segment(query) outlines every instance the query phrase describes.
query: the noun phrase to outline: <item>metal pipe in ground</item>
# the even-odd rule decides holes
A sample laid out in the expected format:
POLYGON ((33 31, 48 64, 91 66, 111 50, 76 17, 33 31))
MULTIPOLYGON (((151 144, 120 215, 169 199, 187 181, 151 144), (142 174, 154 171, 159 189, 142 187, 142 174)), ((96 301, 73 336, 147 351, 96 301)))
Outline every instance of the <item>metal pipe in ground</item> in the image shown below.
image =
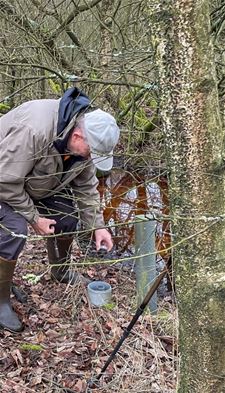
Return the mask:
MULTIPOLYGON (((150 216, 139 215, 136 216, 135 231, 135 255, 141 257, 136 259, 135 260, 135 271, 136 279, 137 299, 137 303, 140 304, 142 300, 146 295, 148 291, 155 279, 157 275, 156 266, 155 239, 156 225, 156 221, 150 216)), ((155 292, 151 299, 149 303, 149 308, 152 314, 157 313, 157 293, 155 292)))

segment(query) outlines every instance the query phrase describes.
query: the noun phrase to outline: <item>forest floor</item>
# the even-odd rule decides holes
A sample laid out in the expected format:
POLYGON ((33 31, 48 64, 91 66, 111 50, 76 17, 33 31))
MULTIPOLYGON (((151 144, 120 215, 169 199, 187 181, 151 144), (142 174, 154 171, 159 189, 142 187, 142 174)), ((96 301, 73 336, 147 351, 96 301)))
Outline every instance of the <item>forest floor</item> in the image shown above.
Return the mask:
MULTIPOLYGON (((177 352, 177 323, 176 308, 171 300, 171 295, 167 293, 160 297, 157 317, 146 313, 141 316, 97 386, 90 388, 87 382, 98 374, 136 311, 135 286, 135 278, 131 266, 113 262, 109 264, 101 260, 84 267, 76 263, 76 268, 85 273, 92 280, 104 280, 111 284, 113 293, 112 302, 105 307, 97 308, 90 304, 85 286, 71 286, 54 282, 50 278, 44 241, 27 242, 16 268, 14 283, 27 294, 27 302, 22 304, 12 295, 13 306, 26 327, 22 333, 15 334, 5 331, 0 331, 0 393, 31 393, 35 392, 50 393, 70 392, 107 393, 113 392, 130 393, 174 393, 176 384, 177 352), (35 283, 27 274, 32 274, 40 280, 35 283)), ((75 263, 80 257, 80 252, 75 246, 73 253, 75 263)))

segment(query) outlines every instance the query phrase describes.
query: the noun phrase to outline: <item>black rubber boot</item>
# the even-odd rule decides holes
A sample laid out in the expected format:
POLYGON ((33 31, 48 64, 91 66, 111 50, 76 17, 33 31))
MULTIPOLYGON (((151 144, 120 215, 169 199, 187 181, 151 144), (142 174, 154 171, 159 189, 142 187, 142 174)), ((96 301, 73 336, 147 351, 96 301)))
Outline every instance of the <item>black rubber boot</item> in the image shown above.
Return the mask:
POLYGON ((1 257, 0 258, 0 328, 3 328, 12 332, 19 332, 23 330, 23 325, 20 321, 17 315, 13 310, 10 300, 11 284, 16 264, 16 260, 7 260, 1 257))
POLYGON ((90 281, 81 275, 81 274, 70 269, 71 253, 73 237, 65 237, 47 238, 47 245, 48 257, 50 265, 52 265, 51 270, 51 277, 57 281, 62 283, 77 284, 82 283, 87 285, 90 281))

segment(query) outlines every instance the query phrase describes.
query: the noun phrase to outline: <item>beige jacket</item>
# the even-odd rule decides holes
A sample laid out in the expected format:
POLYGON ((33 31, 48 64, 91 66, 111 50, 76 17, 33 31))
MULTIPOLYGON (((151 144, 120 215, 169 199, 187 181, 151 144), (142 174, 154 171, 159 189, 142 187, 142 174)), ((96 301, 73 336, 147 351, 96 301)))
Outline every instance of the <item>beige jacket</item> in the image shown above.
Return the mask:
MULTIPOLYGON (((78 205, 81 221, 89 228, 101 227, 104 225, 102 213, 100 211, 100 205, 99 194, 97 190, 98 181, 95 174, 96 170, 94 165, 91 160, 84 161, 75 163, 68 172, 63 173, 63 163, 62 158, 52 143, 56 138, 58 116, 59 100, 48 99, 30 101, 12 110, 0 118, 0 201, 6 202, 25 218, 30 223, 36 222, 39 214, 34 205, 33 200, 38 200, 53 195, 58 191, 62 190, 66 185, 72 187, 78 205)), ((70 131, 75 121, 73 118, 69 125, 64 129, 62 139, 70 131)))

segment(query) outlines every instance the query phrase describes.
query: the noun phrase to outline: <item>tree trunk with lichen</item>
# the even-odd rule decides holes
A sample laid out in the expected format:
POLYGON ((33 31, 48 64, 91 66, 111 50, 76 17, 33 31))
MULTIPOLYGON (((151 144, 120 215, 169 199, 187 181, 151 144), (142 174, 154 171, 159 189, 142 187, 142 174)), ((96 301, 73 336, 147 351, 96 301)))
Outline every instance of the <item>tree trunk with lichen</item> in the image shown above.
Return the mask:
POLYGON ((161 98, 161 112, 167 150, 169 174, 171 210, 173 233, 173 254, 179 318, 179 340, 180 362, 178 393, 225 393, 225 220, 224 172, 218 170, 221 166, 224 135, 220 119, 213 49, 210 37, 209 0, 151 0, 149 8, 152 37, 156 52, 156 59, 158 67, 161 98))

